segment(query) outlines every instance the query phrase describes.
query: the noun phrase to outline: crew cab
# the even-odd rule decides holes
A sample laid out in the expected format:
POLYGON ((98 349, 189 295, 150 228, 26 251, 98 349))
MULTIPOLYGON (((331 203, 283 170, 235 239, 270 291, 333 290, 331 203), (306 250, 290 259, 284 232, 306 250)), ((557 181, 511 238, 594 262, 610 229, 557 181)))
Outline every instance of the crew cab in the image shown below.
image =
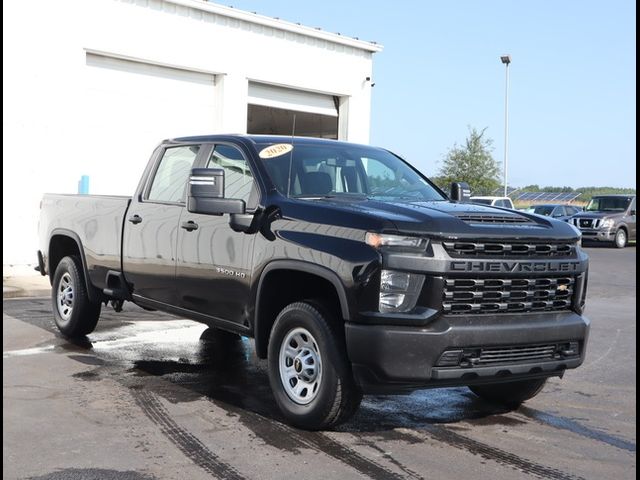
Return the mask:
POLYGON ((470 203, 468 185, 454 182, 449 196, 401 158, 385 149, 330 140, 252 135, 215 135, 164 140, 154 151, 132 197, 45 194, 40 207, 38 269, 51 280, 54 321, 62 334, 71 338, 92 333, 104 304, 120 310, 125 301, 192 319, 228 333, 229 341, 242 336, 254 338, 256 356, 266 359, 274 397, 288 422, 306 429, 324 429, 349 419, 366 393, 400 393, 422 388, 466 386, 482 398, 515 406, 539 393, 548 377, 560 376, 584 362, 590 322, 584 315, 589 260, 579 244, 579 232, 569 224, 546 217, 470 203))

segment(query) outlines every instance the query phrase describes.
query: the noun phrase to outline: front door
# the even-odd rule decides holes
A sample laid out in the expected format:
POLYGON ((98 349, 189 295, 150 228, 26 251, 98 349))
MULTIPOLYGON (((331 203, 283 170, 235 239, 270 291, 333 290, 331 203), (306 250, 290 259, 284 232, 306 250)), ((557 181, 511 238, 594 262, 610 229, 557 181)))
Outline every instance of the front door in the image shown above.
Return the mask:
MULTIPOLYGON (((229 225, 229 215, 206 215, 189 213, 185 208, 180 219, 181 227, 178 232, 177 273, 178 305, 186 309, 234 324, 248 326, 250 312, 248 310, 250 290, 252 256, 255 236, 232 230, 229 225)), ((225 172, 225 198, 239 198, 245 200, 248 212, 254 211, 258 204, 258 191, 248 161, 240 149, 235 146, 226 144, 215 144, 205 164, 205 168, 222 168, 225 172)))
POLYGON ((636 198, 633 198, 626 218, 625 219, 629 228, 629 239, 635 241, 637 232, 636 231, 636 198))
POLYGON ((200 149, 199 145, 167 147, 160 153, 150 174, 151 180, 133 200, 128 211, 125 221, 123 245, 123 266, 127 282, 132 285, 134 296, 169 304, 175 306, 175 276, 178 235, 178 225, 185 202, 185 195, 187 179, 200 149))

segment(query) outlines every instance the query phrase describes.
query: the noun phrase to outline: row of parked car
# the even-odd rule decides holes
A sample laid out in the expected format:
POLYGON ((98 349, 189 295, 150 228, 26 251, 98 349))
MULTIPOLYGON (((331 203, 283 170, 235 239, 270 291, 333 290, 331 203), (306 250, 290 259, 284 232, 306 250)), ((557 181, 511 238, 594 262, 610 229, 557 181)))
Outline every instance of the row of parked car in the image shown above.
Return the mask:
MULTIPOLYGON (((618 248, 624 248, 629 242, 636 240, 636 195, 602 195, 593 197, 585 208, 570 205, 558 204, 539 204, 522 210, 526 212, 550 217, 567 222, 577 228, 582 234, 583 241, 603 242, 614 245, 618 248)), ((511 199, 507 197, 471 196, 471 202, 506 208, 515 209, 511 199)))

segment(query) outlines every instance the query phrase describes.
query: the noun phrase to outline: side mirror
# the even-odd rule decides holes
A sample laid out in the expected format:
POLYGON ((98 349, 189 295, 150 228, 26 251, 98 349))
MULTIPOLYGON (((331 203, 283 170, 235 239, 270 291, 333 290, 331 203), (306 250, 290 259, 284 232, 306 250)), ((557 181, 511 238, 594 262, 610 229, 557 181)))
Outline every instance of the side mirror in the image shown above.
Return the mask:
POLYGON ((451 184, 451 190, 450 199, 455 202, 468 202, 471 196, 470 186, 465 182, 455 182, 451 184))
POLYGON ((636 210, 634 209, 632 210, 630 210, 629 215, 634 216, 636 216, 636 210))
POLYGON ((187 201, 187 210, 192 213, 215 215, 230 214, 244 214, 246 206, 244 200, 238 199, 228 199, 224 198, 225 173, 223 169, 193 168, 189 178, 187 201))

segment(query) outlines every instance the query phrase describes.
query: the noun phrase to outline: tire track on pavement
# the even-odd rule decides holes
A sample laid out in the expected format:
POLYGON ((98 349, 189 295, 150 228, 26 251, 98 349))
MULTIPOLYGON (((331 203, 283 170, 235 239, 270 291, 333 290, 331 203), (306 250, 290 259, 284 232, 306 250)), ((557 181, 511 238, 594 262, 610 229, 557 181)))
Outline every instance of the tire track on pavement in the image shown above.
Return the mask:
MULTIPOLYGON (((329 456, 368 477, 378 480, 400 480, 408 477, 399 474, 372 459, 368 458, 350 447, 335 440, 325 433, 299 430, 257 413, 207 398, 211 403, 236 416, 243 425, 266 443, 279 449, 295 450, 301 447, 307 448, 315 452, 329 456)), ((407 474, 410 470, 395 460, 393 463, 401 470, 407 474)))
POLYGON ((548 425, 562 430, 566 430, 585 437, 602 442, 620 449, 636 453, 636 444, 621 438, 593 428, 588 427, 570 419, 537 410, 526 406, 520 406, 517 412, 544 425, 548 425))
POLYGON ((171 417, 169 413, 154 394, 147 391, 129 388, 136 402, 146 416, 159 427, 162 433, 188 458, 208 473, 218 478, 228 480, 247 480, 239 473, 231 466, 224 462, 214 453, 205 446, 200 440, 177 424, 171 417))
POLYGON ((427 426, 418 431, 407 429, 401 430, 407 435, 423 439, 423 435, 428 435, 443 443, 456 448, 461 449, 495 462, 504 466, 507 466, 542 479, 561 480, 586 480, 582 477, 573 475, 554 468, 542 465, 496 447, 491 446, 468 437, 459 434, 447 428, 439 426, 427 426))

